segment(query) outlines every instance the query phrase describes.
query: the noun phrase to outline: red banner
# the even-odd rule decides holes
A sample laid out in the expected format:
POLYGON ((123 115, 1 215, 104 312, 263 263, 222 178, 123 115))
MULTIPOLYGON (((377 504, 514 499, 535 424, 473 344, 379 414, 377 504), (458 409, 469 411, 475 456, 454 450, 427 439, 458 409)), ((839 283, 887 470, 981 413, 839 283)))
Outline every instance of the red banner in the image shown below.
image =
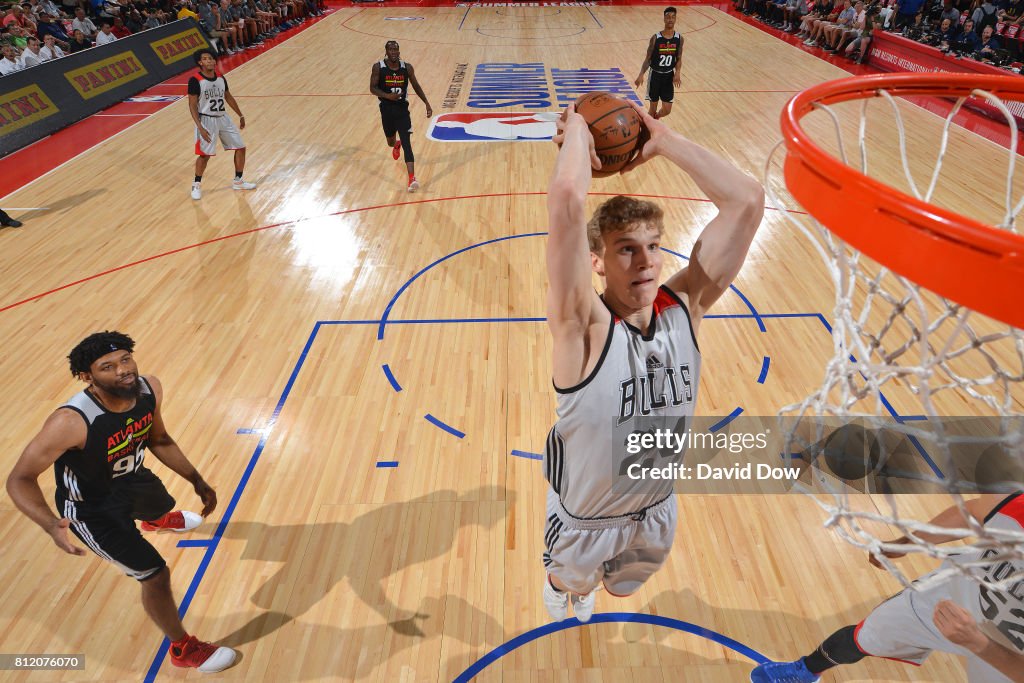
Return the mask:
MULTIPOLYGON (((874 31, 872 38, 869 55, 869 63, 876 68, 886 71, 934 73, 933 72, 990 74, 1014 77, 1020 77, 1016 74, 972 59, 951 57, 934 47, 913 41, 899 35, 881 31, 874 31)), ((973 97, 970 104, 999 120, 1005 120, 1003 114, 993 107, 973 97)), ((1018 119, 1024 119, 1024 102, 1004 101, 1010 112, 1018 119)))

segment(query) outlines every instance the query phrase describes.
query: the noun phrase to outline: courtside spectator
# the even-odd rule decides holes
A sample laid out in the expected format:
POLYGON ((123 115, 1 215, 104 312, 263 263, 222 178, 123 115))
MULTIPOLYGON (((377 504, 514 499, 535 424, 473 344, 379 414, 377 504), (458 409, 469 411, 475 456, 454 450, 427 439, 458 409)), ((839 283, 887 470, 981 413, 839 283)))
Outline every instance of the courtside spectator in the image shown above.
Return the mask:
POLYGON ((62 25, 54 17, 44 11, 40 15, 36 35, 41 39, 47 35, 51 35, 60 43, 64 45, 68 44, 70 38, 65 32, 62 25))
POLYGON ((125 22, 125 25, 132 34, 137 33, 144 30, 142 14, 140 14, 138 10, 133 8, 130 12, 128 18, 125 22))
POLYGON ((131 31, 124 25, 123 19, 119 16, 113 19, 113 25, 111 31, 116 38, 120 39, 131 35, 131 31))
POLYGON ((36 66, 45 61, 40 54, 41 46, 39 39, 33 36, 28 39, 26 50, 22 53, 21 58, 22 68, 28 68, 36 66))
POLYGON ((994 28, 991 26, 985 26, 982 31, 978 44, 979 46, 975 55, 976 59, 983 60, 990 60, 995 57, 995 51, 1001 49, 1001 45, 999 39, 994 33, 994 28))
POLYGON ((11 7, 11 11, 3 18, 2 23, 9 26, 14 24, 25 30, 35 34, 36 28, 35 22, 28 17, 20 5, 15 4, 11 7))
POLYGON ((117 38, 112 32, 112 20, 106 19, 101 22, 100 32, 96 35, 95 42, 96 46, 101 46, 115 41, 117 38))
POLYGON ((72 22, 72 30, 76 30, 81 31, 86 38, 93 39, 99 30, 89 17, 86 16, 85 9, 80 6, 75 9, 75 18, 72 22))
POLYGON ((230 48, 229 41, 231 41, 230 33, 219 28, 220 24, 219 20, 219 16, 215 16, 209 0, 199 0, 195 7, 201 29, 210 37, 218 40, 221 52, 225 54, 232 54, 235 52, 230 48))
POLYGON ((43 40, 43 45, 39 52, 44 61, 49 61, 54 59, 58 59, 66 55, 65 54, 52 35, 46 35, 43 40))
POLYGON ((948 51, 951 45, 954 45, 959 31, 959 25, 947 18, 941 21, 938 31, 938 48, 943 51, 948 51))
POLYGON ((91 40, 85 36, 81 30, 75 29, 73 33, 72 39, 69 44, 69 53, 76 53, 94 46, 91 40))
POLYGON ((191 2, 187 0, 178 6, 177 16, 178 20, 190 17, 198 21, 199 19, 199 15, 191 9, 191 2))
POLYGON ((959 52, 968 54, 972 54, 980 48, 980 40, 974 29, 974 23, 973 19, 967 19, 963 24, 961 32, 957 37, 954 49, 959 52))
POLYGON ((941 26, 942 21, 946 19, 950 20, 953 26, 957 26, 959 24, 960 12, 953 4, 953 0, 943 0, 943 5, 942 10, 937 20, 937 25, 941 26))
POLYGON ((143 10, 143 25, 145 29, 157 28, 165 23, 164 15, 162 10, 153 10, 149 9, 147 10, 143 10))
POLYGON ((914 25, 921 10, 924 4, 924 0, 898 0, 896 9, 895 28, 900 29, 906 26, 910 26, 914 25))
POLYGON ((858 64, 862 63, 867 56, 873 32, 877 30, 882 30, 882 21, 879 9, 876 5, 867 10, 865 22, 859 34, 847 47, 845 53, 848 58, 855 59, 858 64))
POLYGON ((20 70, 23 68, 16 55, 15 48, 8 44, 4 44, 0 49, 0 54, 3 58, 0 58, 0 76, 5 76, 20 70))
POLYGON ((994 27, 998 20, 997 9, 992 0, 986 0, 983 4, 975 9, 970 18, 974 21, 976 33, 980 34, 983 33, 985 27, 990 26, 994 27))

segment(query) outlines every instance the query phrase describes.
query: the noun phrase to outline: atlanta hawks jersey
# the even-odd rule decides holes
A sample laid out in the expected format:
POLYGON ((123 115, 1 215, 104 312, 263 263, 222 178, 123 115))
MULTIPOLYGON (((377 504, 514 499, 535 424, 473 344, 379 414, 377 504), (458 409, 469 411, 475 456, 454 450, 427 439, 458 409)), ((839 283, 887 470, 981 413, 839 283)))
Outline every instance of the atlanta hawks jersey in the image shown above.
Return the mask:
POLYGON ((198 113, 204 116, 220 117, 225 115, 225 97, 228 90, 226 79, 221 74, 215 74, 214 78, 208 78, 198 71, 188 80, 188 95, 198 95, 198 113))
POLYGON ((407 66, 404 61, 400 60, 398 69, 392 69, 388 67, 386 60, 380 60, 379 65, 379 75, 377 87, 384 92, 400 94, 400 99, 396 101, 379 98, 380 102, 388 104, 402 104, 407 102, 407 92, 409 83, 407 66))
POLYGON ((655 42, 650 61, 650 67, 654 72, 663 73, 668 73, 673 71, 678 55, 681 43, 681 35, 675 31, 671 37, 666 38, 659 32, 654 35, 655 42))
POLYGON ((123 413, 108 412, 86 389, 78 393, 62 406, 80 414, 87 424, 87 438, 84 448, 64 452, 54 464, 58 500, 90 503, 99 502, 108 494, 114 481, 118 478, 135 472, 143 463, 145 449, 148 445, 156 404, 155 397, 148 383, 139 377, 140 393, 133 408, 123 413))
MULTIPOLYGON (((913 596, 914 611, 922 618, 930 618, 939 602, 949 598, 969 611, 984 633, 998 643, 1016 652, 1024 654, 1024 565, 1020 561, 993 559, 991 563, 983 564, 978 571, 987 582, 1001 582, 1009 579, 1008 585, 1001 589, 990 588, 977 580, 957 573, 945 581, 916 591, 913 596)), ((1024 494, 1017 493, 1007 497, 983 522, 986 529, 1024 533, 1024 494)), ((996 549, 991 548, 981 551, 974 551, 955 556, 944 563, 941 569, 951 568, 954 563, 982 560, 999 554, 996 549)))
MULTIPOLYGON (((672 493, 672 480, 632 482, 627 475, 628 465, 648 455, 629 455, 621 438, 642 418, 652 418, 681 434, 693 416, 697 395, 701 360, 687 307, 674 292, 662 285, 654 301, 651 321, 646 335, 613 314, 607 341, 594 370, 578 386, 557 390, 557 422, 549 433, 544 454, 545 475, 565 510, 574 517, 590 519, 628 515, 644 510, 672 493)), ((673 454, 676 462, 681 461, 684 450, 673 454)))

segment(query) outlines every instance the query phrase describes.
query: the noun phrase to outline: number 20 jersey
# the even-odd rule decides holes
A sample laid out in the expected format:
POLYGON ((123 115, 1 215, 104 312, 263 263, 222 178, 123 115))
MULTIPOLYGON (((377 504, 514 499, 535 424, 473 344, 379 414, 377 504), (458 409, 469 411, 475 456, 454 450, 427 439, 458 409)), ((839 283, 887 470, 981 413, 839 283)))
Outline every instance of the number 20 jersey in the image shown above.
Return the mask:
POLYGON ((133 474, 142 465, 145 449, 148 445, 156 404, 155 397, 149 384, 139 377, 140 393, 133 408, 123 413, 108 412, 88 391, 79 392, 61 407, 78 412, 87 424, 87 438, 84 448, 64 452, 53 465, 57 487, 56 496, 61 503, 65 501, 91 503, 101 503, 108 494, 116 477, 133 474))

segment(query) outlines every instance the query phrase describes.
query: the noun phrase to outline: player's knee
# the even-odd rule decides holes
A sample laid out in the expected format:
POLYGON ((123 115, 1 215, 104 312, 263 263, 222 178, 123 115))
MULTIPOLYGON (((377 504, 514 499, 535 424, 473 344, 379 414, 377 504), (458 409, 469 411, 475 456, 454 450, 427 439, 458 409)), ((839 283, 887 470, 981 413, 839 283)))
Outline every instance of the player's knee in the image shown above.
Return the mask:
POLYGON ((857 645, 855 637, 856 626, 850 625, 837 631, 827 638, 818 648, 819 652, 827 659, 836 664, 854 664, 867 656, 857 645))

